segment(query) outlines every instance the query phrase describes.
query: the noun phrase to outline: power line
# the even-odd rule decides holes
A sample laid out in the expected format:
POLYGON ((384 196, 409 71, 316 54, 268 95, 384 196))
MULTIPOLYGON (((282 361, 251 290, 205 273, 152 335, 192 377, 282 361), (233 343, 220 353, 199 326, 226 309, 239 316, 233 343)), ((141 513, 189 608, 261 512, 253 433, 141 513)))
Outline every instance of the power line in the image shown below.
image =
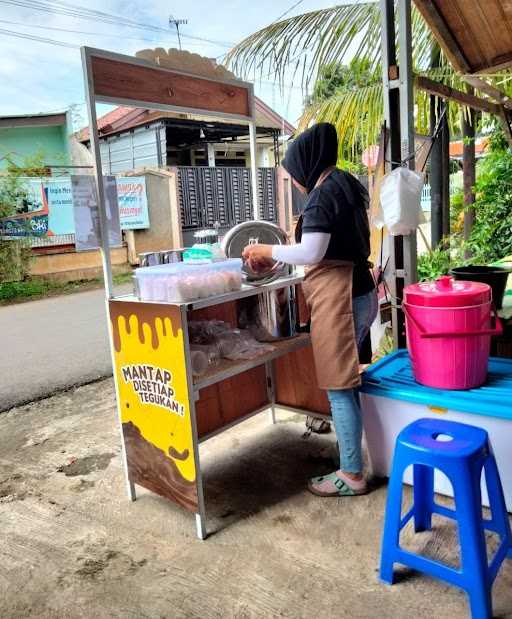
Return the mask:
MULTIPOLYGON (((5 35, 54 45, 74 49, 80 49, 80 46, 62 41, 41 37, 27 33, 23 33, 0 28, 0 33, 5 35)), ((275 82, 263 80, 258 80, 252 83, 256 85, 261 84, 274 86, 278 85, 286 89, 293 90, 303 90, 302 87, 291 84, 282 84, 279 82, 275 82)), ((67 32, 81 32, 79 31, 69 31, 65 29, 55 28, 52 29, 67 32)), ((15 22, 10 22, 6 20, 0 20, 1 23, 17 23, 15 22)), ((85 33, 82 34, 96 34, 94 33, 85 33)), ((46 29, 50 29, 47 27, 40 27, 46 29)), ((33 28, 37 26, 29 26, 33 28)))
POLYGON ((9 36, 31 40, 33 41, 46 43, 68 48, 75 49, 81 49, 78 45, 68 43, 28 34, 29 33, 21 33, 9 30, 0 29, 0 33, 9 36))
MULTIPOLYGON (((152 39, 141 36, 139 37, 135 36, 110 34, 109 33, 93 32, 70 29, 32 24, 0 19, 0 23, 19 26, 27 28, 33 28, 47 31, 49 30, 73 34, 80 34, 92 36, 96 36, 113 39, 120 39, 122 40, 127 39, 154 43, 158 43, 160 39, 152 39)), ((189 45, 199 45, 199 43, 189 43, 189 45)), ((167 34, 173 37, 173 33, 169 32, 167 34)))
POLYGON ((299 0, 283 13, 272 22, 272 24, 278 22, 284 17, 288 14, 294 9, 301 4, 305 0, 299 0))
MULTIPOLYGON (((84 19, 97 22, 147 30, 155 32, 163 32, 169 35, 169 30, 165 28, 151 24, 144 23, 122 17, 118 15, 88 9, 69 3, 61 1, 57 1, 51 2, 43 0, 0 0, 1 3, 39 11, 46 13, 70 16, 79 19, 84 19)), ((234 43, 209 39, 202 37, 190 35, 181 35, 185 38, 224 47, 232 47, 234 43)))

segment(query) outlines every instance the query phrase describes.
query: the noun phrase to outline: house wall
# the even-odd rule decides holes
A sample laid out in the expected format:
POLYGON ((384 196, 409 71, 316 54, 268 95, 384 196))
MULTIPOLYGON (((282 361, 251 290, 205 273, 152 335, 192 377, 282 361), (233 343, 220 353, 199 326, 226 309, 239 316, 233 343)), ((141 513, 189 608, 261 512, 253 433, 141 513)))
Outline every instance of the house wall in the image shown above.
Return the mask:
POLYGON ((23 127, 9 128, 0 128, 0 171, 7 168, 7 162, 4 157, 8 154, 12 154, 15 161, 18 165, 22 165, 25 158, 36 155, 38 151, 42 152, 45 164, 64 165, 70 163, 69 144, 66 125, 54 126, 23 127))
MULTIPOLYGON (((30 263, 30 275, 61 281, 73 281, 85 279, 92 279, 102 274, 102 263, 100 251, 96 250, 77 252, 73 250, 69 250, 35 255, 30 263)), ((126 246, 111 249, 111 259, 114 272, 123 272, 129 270, 126 246)))
POLYGON ((138 128, 120 135, 100 140, 100 149, 102 161, 103 174, 117 174, 144 167, 158 167, 164 165, 164 161, 166 149, 165 129, 158 125, 138 128))
POLYGON ((125 235, 129 245, 130 257, 133 264, 137 261, 136 257, 141 253, 183 248, 183 244, 177 182, 177 170, 172 168, 168 171, 164 170, 157 170, 139 169, 127 174, 129 176, 144 176, 146 181, 146 188, 150 227, 146 230, 135 230, 130 234, 125 235))

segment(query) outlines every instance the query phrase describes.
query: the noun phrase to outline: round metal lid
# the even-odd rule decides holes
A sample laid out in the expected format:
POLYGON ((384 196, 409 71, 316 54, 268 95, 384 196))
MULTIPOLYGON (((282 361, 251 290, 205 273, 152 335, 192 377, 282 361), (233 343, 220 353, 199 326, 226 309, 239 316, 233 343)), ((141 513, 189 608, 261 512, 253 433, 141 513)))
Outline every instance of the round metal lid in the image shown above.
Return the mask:
POLYGON ((442 276, 435 281, 412 284, 404 288, 404 300, 408 303, 413 305, 433 307, 463 307, 479 305, 487 302, 491 300, 491 288, 486 284, 469 281, 460 281, 448 276, 442 276))
MULTIPOLYGON (((288 241, 286 233, 278 226, 270 222, 264 221, 248 221, 237 225, 228 231, 222 241, 222 247, 225 253, 228 258, 239 258, 242 254, 244 248, 250 244, 263 244, 278 245, 287 244, 288 241)), ((287 269, 285 264, 273 262, 266 271, 255 273, 245 263, 243 269, 248 283, 265 283, 282 275, 287 269)))

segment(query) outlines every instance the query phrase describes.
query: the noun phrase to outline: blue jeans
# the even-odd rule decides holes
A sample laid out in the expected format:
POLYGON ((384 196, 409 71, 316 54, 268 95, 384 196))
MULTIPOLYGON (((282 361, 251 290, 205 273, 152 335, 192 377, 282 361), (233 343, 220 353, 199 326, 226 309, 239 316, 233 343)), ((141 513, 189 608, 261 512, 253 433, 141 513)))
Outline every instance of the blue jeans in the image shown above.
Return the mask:
MULTIPOLYGON (((340 450, 340 470, 354 474, 362 472, 362 423, 357 389, 327 390, 331 408, 332 417, 340 450)), ((353 311, 356 342, 359 350, 378 312, 378 302, 376 290, 364 295, 353 298, 353 311)))

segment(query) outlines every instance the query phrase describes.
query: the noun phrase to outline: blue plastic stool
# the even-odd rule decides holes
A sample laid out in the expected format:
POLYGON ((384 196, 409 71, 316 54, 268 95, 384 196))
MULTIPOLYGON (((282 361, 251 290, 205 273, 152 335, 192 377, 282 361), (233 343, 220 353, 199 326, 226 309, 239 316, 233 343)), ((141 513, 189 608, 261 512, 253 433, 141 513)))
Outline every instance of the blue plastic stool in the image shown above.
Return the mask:
POLYGON ((437 419, 424 418, 411 424, 402 430, 397 439, 388 492, 381 556, 380 578, 386 583, 393 584, 394 577, 393 564, 399 563, 465 589, 469 597, 473 619, 490 619, 492 615, 492 585, 505 557, 512 558, 512 535, 499 474, 486 431, 469 425, 437 419), (458 521, 461 556, 461 568, 455 569, 401 548, 399 542, 400 530, 414 517, 415 532, 430 530, 433 513, 458 521), (454 490, 455 509, 449 509, 434 502, 434 468, 442 471, 451 482, 454 490), (413 506, 405 516, 401 517, 403 471, 413 464, 413 506), (487 559, 485 529, 496 532, 501 540, 499 548, 489 566, 487 559), (480 477, 484 468, 492 517, 488 520, 482 517, 480 477))

